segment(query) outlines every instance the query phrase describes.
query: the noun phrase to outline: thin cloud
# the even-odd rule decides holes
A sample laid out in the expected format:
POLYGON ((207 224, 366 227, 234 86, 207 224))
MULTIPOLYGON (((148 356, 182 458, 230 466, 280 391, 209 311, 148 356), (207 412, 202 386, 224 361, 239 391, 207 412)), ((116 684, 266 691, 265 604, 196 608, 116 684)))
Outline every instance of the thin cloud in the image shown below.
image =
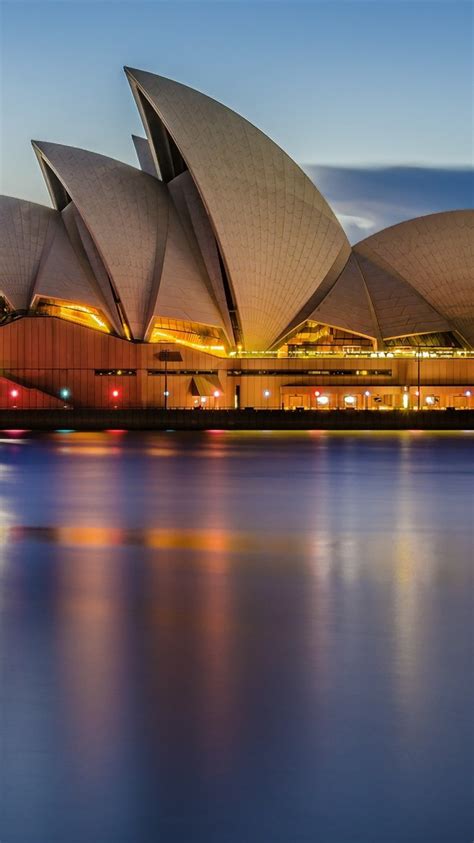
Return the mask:
POLYGON ((383 228, 414 217, 436 212, 474 207, 474 168, 379 167, 360 168, 308 165, 304 169, 329 202, 342 224, 351 242, 355 242, 383 228))

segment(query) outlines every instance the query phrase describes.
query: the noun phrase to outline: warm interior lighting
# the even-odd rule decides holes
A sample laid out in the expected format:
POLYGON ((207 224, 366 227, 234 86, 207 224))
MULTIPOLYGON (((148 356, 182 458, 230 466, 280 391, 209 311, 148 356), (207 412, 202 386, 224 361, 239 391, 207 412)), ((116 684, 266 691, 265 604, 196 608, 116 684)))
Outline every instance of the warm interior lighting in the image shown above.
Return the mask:
POLYGON ((172 319, 159 318, 155 322, 149 337, 149 342, 153 343, 165 340, 201 351, 211 353, 217 356, 226 356, 226 348, 222 334, 219 328, 203 324, 172 319))
POLYGON ((371 338, 351 333, 346 330, 308 320, 295 331, 278 350, 278 357, 311 356, 315 356, 319 354, 336 354, 343 356, 347 353, 357 353, 358 356, 362 356, 363 351, 372 351, 374 342, 371 338))
POLYGON ((328 404, 329 403, 329 399, 327 395, 318 395, 317 398, 317 403, 320 405, 324 406, 328 404))
POLYGON ((349 405, 353 405, 356 403, 356 399, 355 396, 351 395, 347 395, 345 396, 344 397, 344 402, 349 405))
POLYGON ((35 312, 39 315, 51 316, 55 317, 101 331, 107 333, 111 333, 111 327, 100 310, 77 303, 56 299, 43 299, 39 299, 35 307, 35 312))

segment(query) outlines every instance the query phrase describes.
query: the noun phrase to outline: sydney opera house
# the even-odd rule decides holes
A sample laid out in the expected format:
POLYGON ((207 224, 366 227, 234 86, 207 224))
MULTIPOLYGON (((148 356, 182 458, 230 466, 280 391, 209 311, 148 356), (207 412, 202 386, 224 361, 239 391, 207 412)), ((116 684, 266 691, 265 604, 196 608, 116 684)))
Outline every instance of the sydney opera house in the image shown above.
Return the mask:
POLYGON ((147 136, 133 138, 139 164, 136 168, 91 151, 35 140, 33 146, 51 198, 52 208, 7 196, 0 198, 0 407, 238 407, 383 409, 469 407, 474 374, 474 210, 455 210, 410 220, 379 232, 351 247, 331 207, 304 172, 267 136, 229 108, 182 84, 147 72, 125 69, 147 136))

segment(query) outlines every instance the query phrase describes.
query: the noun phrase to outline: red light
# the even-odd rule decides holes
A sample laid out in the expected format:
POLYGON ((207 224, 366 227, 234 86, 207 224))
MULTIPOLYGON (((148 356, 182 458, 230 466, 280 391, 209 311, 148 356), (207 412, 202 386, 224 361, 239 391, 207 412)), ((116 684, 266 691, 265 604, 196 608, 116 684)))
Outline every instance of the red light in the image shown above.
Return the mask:
POLYGON ((118 389, 114 389, 112 392, 112 397, 114 398, 118 398, 119 396, 119 391, 118 389))
POLYGON ((320 391, 316 390, 314 393, 315 397, 319 397, 320 393, 320 391))
POLYGON ((13 398, 17 398, 19 394, 19 391, 16 389, 12 389, 10 393, 11 397, 13 398))

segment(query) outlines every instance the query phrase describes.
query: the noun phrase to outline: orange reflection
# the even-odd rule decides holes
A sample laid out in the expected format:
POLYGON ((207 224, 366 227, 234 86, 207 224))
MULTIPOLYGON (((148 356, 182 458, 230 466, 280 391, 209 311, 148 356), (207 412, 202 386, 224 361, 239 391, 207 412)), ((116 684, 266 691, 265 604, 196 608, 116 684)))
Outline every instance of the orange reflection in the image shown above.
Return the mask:
POLYGON ((70 739, 74 746, 76 760, 82 775, 89 779, 95 775, 101 776, 100 765, 118 741, 120 731, 118 699, 123 680, 120 674, 123 647, 122 626, 124 607, 120 597, 119 570, 109 555, 72 555, 67 553, 60 558, 57 609, 60 617, 61 633, 58 637, 61 657, 60 665, 67 703, 64 717, 69 725, 70 739))

